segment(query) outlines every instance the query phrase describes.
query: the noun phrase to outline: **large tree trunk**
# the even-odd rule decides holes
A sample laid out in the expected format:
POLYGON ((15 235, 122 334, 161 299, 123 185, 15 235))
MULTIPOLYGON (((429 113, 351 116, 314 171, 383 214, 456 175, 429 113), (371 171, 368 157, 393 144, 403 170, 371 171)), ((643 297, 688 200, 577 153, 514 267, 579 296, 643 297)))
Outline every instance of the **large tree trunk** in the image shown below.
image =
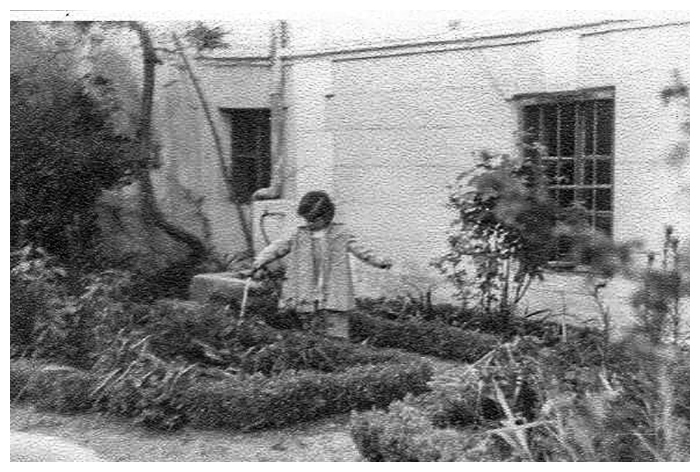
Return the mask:
POLYGON ((152 144, 152 126, 153 104, 155 84, 155 67, 160 62, 155 52, 152 40, 148 31, 140 22, 131 21, 128 26, 138 35, 143 55, 143 84, 141 102, 140 120, 137 131, 137 153, 133 168, 134 175, 139 185, 141 209, 145 225, 151 225, 161 230, 176 241, 183 243, 191 249, 191 254, 186 264, 193 266, 203 261, 207 254, 207 249, 204 243, 196 236, 169 222, 159 209, 156 199, 150 172, 150 167, 152 144))

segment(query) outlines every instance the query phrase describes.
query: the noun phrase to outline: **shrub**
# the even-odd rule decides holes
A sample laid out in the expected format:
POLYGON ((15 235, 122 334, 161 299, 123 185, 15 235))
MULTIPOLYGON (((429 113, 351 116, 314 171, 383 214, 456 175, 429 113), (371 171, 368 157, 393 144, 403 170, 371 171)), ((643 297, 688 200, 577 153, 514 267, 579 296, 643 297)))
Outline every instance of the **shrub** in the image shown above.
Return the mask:
POLYGON ((469 460, 530 461, 686 461, 689 457, 689 427, 688 352, 671 346, 662 349, 634 339, 611 345, 611 360, 604 366, 601 354, 587 353, 574 346, 560 346, 556 349, 542 349, 535 340, 524 338, 502 345, 474 366, 461 366, 445 372, 429 383, 431 392, 399 402, 394 411, 366 416, 356 440, 365 457, 376 460, 417 460, 412 449, 420 438, 433 435, 428 424, 435 428, 456 428, 461 434, 465 428, 480 428, 455 440, 469 460), (416 414, 420 417, 419 428, 414 427, 416 414), (575 364, 563 369, 568 359, 575 364))
POLYGON ((13 56, 16 52, 25 60, 13 65, 11 76, 11 146, 10 151, 11 173, 11 243, 16 246, 31 242, 45 248, 65 261, 80 262, 90 258, 97 227, 95 220, 94 204, 102 190, 121 184, 121 180, 132 168, 132 146, 129 139, 118 134, 110 115, 113 109, 88 90, 115 85, 106 83, 98 87, 98 81, 107 82, 103 77, 92 77, 88 82, 74 73, 76 62, 74 54, 54 45, 51 39, 69 44, 76 40, 67 30, 57 28, 50 32, 40 31, 36 25, 17 23, 11 27, 13 56))
POLYGON ((483 313, 495 312, 508 316, 510 307, 517 304, 525 294, 533 278, 541 278, 544 268, 556 251, 557 241, 555 230, 564 213, 546 192, 547 180, 537 158, 539 150, 536 145, 527 145, 525 159, 514 159, 507 155, 496 156, 481 151, 481 159, 473 172, 464 172, 460 174, 449 198, 449 206, 457 215, 453 223, 454 230, 448 239, 449 249, 435 264, 455 286, 457 296, 467 303, 475 299, 483 313))
POLYGON ((52 307, 62 296, 60 288, 60 281, 65 275, 65 271, 60 267, 41 249, 35 249, 29 245, 19 250, 11 252, 10 288, 11 302, 10 308, 11 342, 16 351, 24 351, 31 350, 37 337, 36 329, 49 319, 52 307))
POLYGON ((317 370, 325 372, 332 372, 342 370, 355 365, 378 364, 403 361, 408 357, 395 352, 388 352, 365 346, 351 344, 343 341, 328 339, 314 334, 299 332, 286 332, 278 340, 253 351, 242 360, 241 367, 247 373, 259 372, 267 375, 288 370, 317 370))
POLYGON ((26 359, 10 360, 10 399, 13 400, 18 399, 26 393, 26 386, 28 385, 30 378, 38 372, 43 364, 37 361, 26 359))
POLYGON ((354 341, 362 341, 367 340, 369 344, 378 347, 400 348, 419 353, 449 359, 467 362, 474 362, 498 345, 499 341, 496 336, 483 333, 466 331, 460 329, 447 326, 439 322, 423 322, 417 321, 395 322, 382 319, 360 313, 354 313, 351 319, 350 331, 351 337, 354 341))
MULTIPOLYGON (((398 299, 366 299, 358 300, 358 309, 363 313, 387 320, 394 321, 431 321, 440 322, 448 326, 462 329, 466 331, 478 331, 495 335, 505 339, 510 339, 516 336, 535 336, 541 338, 546 345, 554 345, 562 341, 562 327, 560 323, 541 318, 531 317, 513 317, 510 323, 503 323, 504 315, 498 312, 484 313, 477 309, 461 307, 449 304, 438 304, 432 305, 428 308, 418 304, 409 304, 405 305, 398 299)), ((568 325, 567 330, 567 337, 595 335, 595 330, 591 327, 568 325)))
POLYGON ((84 276, 66 271, 42 250, 27 247, 11 254, 11 292, 12 296, 11 321, 13 333, 13 353, 28 357, 49 359, 62 364, 67 364, 86 369, 90 368, 98 351, 121 330, 130 328, 144 308, 129 302, 129 291, 132 287, 130 274, 122 272, 109 270, 84 276))
POLYGON ((364 366, 354 367, 338 373, 288 372, 269 378, 259 375, 241 379, 201 382, 193 385, 184 392, 189 418, 194 426, 209 428, 226 427, 238 429, 253 429, 269 427, 279 427, 328 415, 365 409, 375 406, 387 406, 391 401, 401 398, 408 393, 420 393, 425 391, 431 372, 427 365, 388 364, 380 366, 364 366))
POLYGON ((145 324, 130 335, 135 340, 148 336, 149 349, 153 354, 166 360, 178 359, 206 366, 214 366, 236 372, 274 374, 287 370, 319 370, 328 372, 341 370, 354 365, 394 362, 405 356, 329 338, 308 332, 275 329, 254 319, 248 319, 240 324, 225 307, 172 300, 162 300, 153 306, 145 324))
POLYGON ((99 409, 117 414, 134 418, 135 423, 156 429, 171 430, 177 429, 187 424, 187 416, 185 412, 182 391, 195 381, 198 373, 194 364, 173 363, 169 364, 146 358, 138 358, 125 370, 114 370, 106 377, 90 395, 99 409))
POLYGON ((85 411, 91 408, 89 393, 96 381, 96 377, 84 371, 65 366, 41 363, 34 361, 20 360, 11 362, 11 374, 10 378, 11 399, 18 401, 30 401, 41 409, 66 413, 85 411))
POLYGON ((41 408, 62 412, 84 411, 91 408, 133 418, 137 424, 171 431, 187 424, 203 428, 255 429, 285 426, 334 414, 387 406, 391 401, 402 398, 408 393, 419 394, 426 391, 431 369, 425 364, 394 364, 358 366, 339 373, 287 372, 270 378, 259 374, 251 376, 235 376, 221 372, 211 372, 180 364, 146 368, 145 363, 127 370, 120 370, 101 375, 69 368, 22 361, 11 362, 11 399, 31 401, 41 408))
POLYGON ((372 411, 353 415, 351 421, 351 436, 358 450, 366 460, 380 462, 423 462, 446 461, 463 461, 472 459, 469 453, 470 439, 468 433, 454 430, 433 428, 429 418, 418 409, 403 402, 396 402, 391 404, 387 412, 372 411))

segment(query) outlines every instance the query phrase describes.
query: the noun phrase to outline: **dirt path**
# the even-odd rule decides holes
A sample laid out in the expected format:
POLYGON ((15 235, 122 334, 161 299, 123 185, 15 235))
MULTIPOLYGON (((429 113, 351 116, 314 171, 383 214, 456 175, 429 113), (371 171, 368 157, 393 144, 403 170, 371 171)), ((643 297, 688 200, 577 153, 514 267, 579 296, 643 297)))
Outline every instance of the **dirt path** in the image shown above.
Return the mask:
POLYGON ((185 429, 172 433, 151 432, 143 428, 132 426, 129 421, 97 414, 64 415, 37 411, 32 407, 11 405, 11 430, 39 433, 62 438, 93 449, 99 456, 108 461, 220 461, 224 462, 267 461, 290 461, 327 462, 356 461, 361 459, 348 433, 349 415, 341 415, 320 421, 283 429, 248 433, 185 429))

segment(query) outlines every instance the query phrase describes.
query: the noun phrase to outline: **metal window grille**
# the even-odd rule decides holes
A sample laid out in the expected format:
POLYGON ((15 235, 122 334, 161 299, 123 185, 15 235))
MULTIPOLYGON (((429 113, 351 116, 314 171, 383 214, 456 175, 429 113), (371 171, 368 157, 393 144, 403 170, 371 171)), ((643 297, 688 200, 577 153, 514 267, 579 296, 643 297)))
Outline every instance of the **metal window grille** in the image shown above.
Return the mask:
MULTIPOLYGON (((584 208, 591 226, 610 236, 613 234, 613 174, 614 152, 614 100, 611 93, 600 93, 595 94, 565 95, 524 99, 522 103, 522 122, 527 144, 538 143, 544 147, 544 153, 536 153, 531 149, 527 150, 540 160, 547 176, 550 195, 563 207, 570 207, 577 202, 584 208)), ((560 248, 560 256, 567 248, 560 248)))

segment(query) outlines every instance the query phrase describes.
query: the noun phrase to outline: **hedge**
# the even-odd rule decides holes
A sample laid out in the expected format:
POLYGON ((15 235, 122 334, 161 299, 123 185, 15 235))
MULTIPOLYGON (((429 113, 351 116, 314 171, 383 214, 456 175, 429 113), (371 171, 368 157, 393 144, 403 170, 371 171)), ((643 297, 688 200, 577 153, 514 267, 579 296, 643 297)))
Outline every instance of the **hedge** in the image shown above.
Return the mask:
POLYGON ((239 367, 248 373, 261 373, 267 375, 280 373, 287 370, 310 370, 328 372, 338 372, 354 366, 372 364, 395 363, 407 363, 412 362, 412 355, 407 353, 379 349, 375 347, 349 343, 344 341, 331 339, 305 332, 288 331, 281 334, 281 339, 269 344, 260 346, 254 351, 243 357, 239 367))
POLYGON ((20 401, 29 401, 41 409, 66 413, 85 411, 91 408, 89 393, 95 384, 97 377, 89 373, 75 368, 43 363, 37 361, 23 360, 10 361, 10 392, 11 400, 20 401))
POLYGON ((193 426, 203 428, 216 428, 253 429, 284 426, 335 414, 367 409, 373 406, 384 407, 409 393, 418 394, 428 390, 427 384, 432 374, 431 370, 425 363, 412 364, 393 364, 357 366, 338 373, 298 372, 287 372, 275 377, 253 376, 243 381, 229 380, 204 383, 193 386, 184 393, 189 418, 193 426))
MULTIPOLYGON (((309 371, 287 372, 270 378, 259 374, 238 379, 215 380, 205 379, 190 384, 181 391, 173 392, 174 407, 183 412, 183 422, 201 428, 215 428, 254 429, 283 426, 354 410, 365 410, 374 406, 385 407, 395 400, 403 398, 407 393, 419 394, 428 390, 427 384, 432 374, 430 367, 425 363, 403 364, 389 363, 381 365, 356 366, 337 373, 326 373, 309 371)), ((95 405, 89 398, 89 394, 103 379, 94 374, 70 368, 53 368, 44 364, 22 361, 11 361, 11 399, 31 401, 41 408, 66 412, 86 410, 93 407, 119 413, 104 406, 110 402, 95 405)))
POLYGON ((377 462, 446 462, 479 460, 470 453, 471 440, 467 432, 450 429, 438 429, 433 426, 430 419, 420 409, 403 402, 394 402, 387 411, 372 411, 361 413, 354 413, 351 420, 351 436, 358 450, 366 460, 377 462))
POLYGON ((356 312, 351 316, 350 334, 353 341, 358 342, 367 340, 368 344, 376 347, 405 349, 414 352, 452 360, 473 363, 492 350, 499 344, 499 338, 494 335, 451 327, 439 322, 407 321, 403 322, 391 321, 362 313, 356 312))

